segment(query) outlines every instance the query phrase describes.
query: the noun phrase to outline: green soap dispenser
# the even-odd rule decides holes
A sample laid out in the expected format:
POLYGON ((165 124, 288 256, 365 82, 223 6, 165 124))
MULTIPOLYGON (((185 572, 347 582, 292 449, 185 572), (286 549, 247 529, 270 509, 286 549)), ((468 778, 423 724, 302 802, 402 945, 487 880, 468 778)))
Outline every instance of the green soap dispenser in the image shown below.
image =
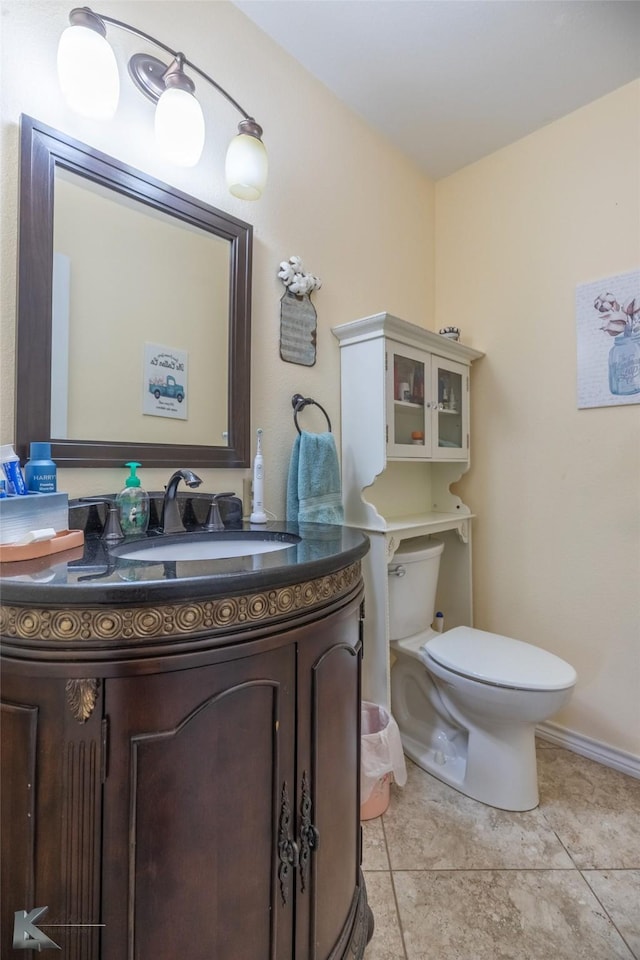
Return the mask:
POLYGON ((125 536, 145 533, 149 522, 149 495, 141 486, 141 482, 135 471, 142 464, 135 462, 129 462, 124 465, 130 468, 130 475, 126 480, 124 489, 117 495, 116 500, 119 510, 120 522, 125 536))

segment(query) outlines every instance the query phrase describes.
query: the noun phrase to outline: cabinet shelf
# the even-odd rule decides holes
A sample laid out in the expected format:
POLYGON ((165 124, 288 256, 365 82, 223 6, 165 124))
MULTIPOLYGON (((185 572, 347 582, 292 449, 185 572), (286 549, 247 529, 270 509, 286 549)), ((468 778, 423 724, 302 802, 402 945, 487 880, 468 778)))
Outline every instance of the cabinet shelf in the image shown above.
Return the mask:
POLYGON ((410 532, 412 536, 419 536, 446 530, 459 529, 467 521, 472 519, 476 514, 457 512, 432 512, 421 514, 411 514, 394 517, 384 517, 382 526, 359 526, 358 528, 367 532, 400 533, 410 532))

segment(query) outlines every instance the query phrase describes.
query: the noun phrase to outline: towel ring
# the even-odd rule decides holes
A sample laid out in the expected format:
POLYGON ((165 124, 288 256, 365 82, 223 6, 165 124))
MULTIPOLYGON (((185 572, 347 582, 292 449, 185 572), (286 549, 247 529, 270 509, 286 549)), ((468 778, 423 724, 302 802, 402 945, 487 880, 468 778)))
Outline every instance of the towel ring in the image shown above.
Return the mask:
POLYGON ((315 405, 320 409, 326 418, 329 432, 332 432, 331 421, 325 409, 316 401, 311 398, 305 398, 300 394, 295 394, 292 398, 292 404, 294 411, 294 422, 298 433, 301 433, 297 418, 298 413, 303 410, 306 405, 315 405))

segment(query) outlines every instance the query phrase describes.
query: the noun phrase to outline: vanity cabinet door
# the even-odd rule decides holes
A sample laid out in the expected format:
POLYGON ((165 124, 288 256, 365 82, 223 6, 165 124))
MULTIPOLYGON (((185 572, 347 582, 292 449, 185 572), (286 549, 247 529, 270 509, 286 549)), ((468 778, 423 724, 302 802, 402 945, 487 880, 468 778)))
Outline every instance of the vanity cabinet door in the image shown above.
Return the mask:
POLYGON ((360 611, 352 605, 349 609, 313 626, 313 633, 298 648, 298 740, 297 744, 299 867, 296 916, 296 959, 313 960, 361 955, 350 943, 350 939, 358 936, 358 923, 353 921, 362 906, 360 886, 360 827, 359 818, 360 734, 360 668, 361 664, 360 611))
POLYGON ((187 956, 192 960, 256 960, 292 956, 294 868, 279 858, 279 840, 287 851, 287 839, 293 840, 295 695, 295 653, 291 645, 265 653, 200 668, 147 676, 107 680, 104 704, 109 724, 109 766, 104 795, 103 871, 103 960, 171 960, 187 956))

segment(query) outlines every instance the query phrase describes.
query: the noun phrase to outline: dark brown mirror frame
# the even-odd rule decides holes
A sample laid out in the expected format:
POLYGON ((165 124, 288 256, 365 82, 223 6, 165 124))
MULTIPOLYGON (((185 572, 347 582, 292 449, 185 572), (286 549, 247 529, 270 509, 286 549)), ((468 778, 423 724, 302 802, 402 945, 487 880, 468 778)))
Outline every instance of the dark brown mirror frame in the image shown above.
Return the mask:
POLYGON ((250 359, 252 226, 154 179, 24 114, 21 118, 21 136, 16 382, 16 451, 22 460, 28 459, 30 441, 51 440, 53 460, 61 467, 120 467, 126 460, 136 460, 148 467, 246 467, 250 465, 250 359), (230 241, 230 258, 228 392, 228 446, 63 440, 51 436, 51 340, 54 186, 54 174, 57 165, 230 241))

